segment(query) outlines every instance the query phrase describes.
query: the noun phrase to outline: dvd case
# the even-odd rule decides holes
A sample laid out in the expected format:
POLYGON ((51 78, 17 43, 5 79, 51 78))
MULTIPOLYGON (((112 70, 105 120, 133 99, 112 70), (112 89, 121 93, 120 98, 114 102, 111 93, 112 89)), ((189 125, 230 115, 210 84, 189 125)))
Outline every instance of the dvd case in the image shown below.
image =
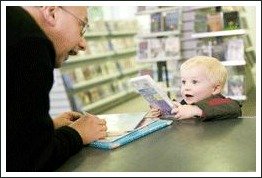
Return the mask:
POLYGON ((162 15, 159 11, 158 13, 151 14, 151 32, 158 32, 162 31, 162 15))
POLYGON ((233 30, 240 29, 240 21, 239 12, 237 11, 231 11, 229 12, 224 12, 223 14, 224 30, 233 30))
POLYGON ((179 11, 175 10, 177 11, 172 11, 164 13, 164 31, 174 31, 179 29, 179 11))
POLYGON ((143 75, 145 76, 141 76, 135 77, 130 79, 131 86, 133 86, 142 96, 149 104, 151 106, 157 108, 159 108, 164 117, 171 115, 171 111, 173 107, 173 104, 169 97, 167 95, 157 84, 149 75, 143 75))

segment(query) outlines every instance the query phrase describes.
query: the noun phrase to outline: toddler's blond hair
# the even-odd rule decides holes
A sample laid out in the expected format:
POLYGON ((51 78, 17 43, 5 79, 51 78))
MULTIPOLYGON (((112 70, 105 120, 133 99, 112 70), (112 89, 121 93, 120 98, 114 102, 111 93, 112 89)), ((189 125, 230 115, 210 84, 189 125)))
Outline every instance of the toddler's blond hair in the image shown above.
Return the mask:
POLYGON ((200 66, 205 68, 206 70, 205 69, 206 74, 210 81, 214 83, 215 84, 219 84, 223 88, 226 82, 228 74, 227 70, 219 60, 213 57, 205 56, 196 56, 187 60, 181 65, 180 70, 181 71, 190 70, 190 68, 200 66))

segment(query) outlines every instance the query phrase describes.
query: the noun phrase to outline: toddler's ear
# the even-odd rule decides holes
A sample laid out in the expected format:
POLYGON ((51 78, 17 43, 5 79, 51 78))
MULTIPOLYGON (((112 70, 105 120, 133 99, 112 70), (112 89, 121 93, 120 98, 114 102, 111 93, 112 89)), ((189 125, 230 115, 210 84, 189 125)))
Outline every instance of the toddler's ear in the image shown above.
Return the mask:
POLYGON ((213 94, 214 95, 221 93, 222 89, 222 86, 220 84, 216 84, 213 89, 212 95, 213 94))

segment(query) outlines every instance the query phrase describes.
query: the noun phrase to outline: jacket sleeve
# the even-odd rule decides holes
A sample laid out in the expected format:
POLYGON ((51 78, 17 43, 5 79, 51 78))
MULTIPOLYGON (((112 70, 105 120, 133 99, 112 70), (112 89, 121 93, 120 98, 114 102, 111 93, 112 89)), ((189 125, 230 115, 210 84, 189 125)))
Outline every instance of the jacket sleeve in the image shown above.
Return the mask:
POLYGON ((44 149, 42 153, 46 153, 40 156, 38 162, 39 165, 37 166, 40 171, 53 171, 58 168, 71 156, 75 154, 82 148, 83 144, 82 140, 79 134, 73 129, 67 126, 64 126, 60 128, 56 130, 55 130, 53 138, 51 144, 46 145, 45 150, 44 149))
POLYGON ((200 119, 204 121, 211 120, 217 120, 235 118, 241 116, 242 114, 241 107, 243 106, 237 101, 229 98, 225 98, 225 97, 221 95, 217 95, 195 103, 201 110, 202 108, 203 113, 200 119))
POLYGON ((49 93, 53 83, 53 65, 50 49, 48 48, 50 45, 46 40, 35 38, 28 38, 7 49, 8 58, 13 60, 8 60, 7 79, 7 94, 8 98, 7 103, 7 171, 53 171, 63 164, 66 160, 80 150, 83 146, 82 140, 78 132, 70 127, 62 127, 56 130, 54 129, 53 122, 49 114, 49 93), (17 53, 12 53, 15 49, 17 53))

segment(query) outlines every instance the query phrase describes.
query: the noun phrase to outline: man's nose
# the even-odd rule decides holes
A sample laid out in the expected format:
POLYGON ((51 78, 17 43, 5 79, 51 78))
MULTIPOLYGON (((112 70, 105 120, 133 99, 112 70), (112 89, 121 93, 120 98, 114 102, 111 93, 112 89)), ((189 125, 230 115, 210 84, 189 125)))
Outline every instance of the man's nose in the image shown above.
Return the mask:
POLYGON ((82 38, 80 42, 79 43, 79 50, 80 50, 84 51, 86 48, 86 42, 85 38, 82 38))

